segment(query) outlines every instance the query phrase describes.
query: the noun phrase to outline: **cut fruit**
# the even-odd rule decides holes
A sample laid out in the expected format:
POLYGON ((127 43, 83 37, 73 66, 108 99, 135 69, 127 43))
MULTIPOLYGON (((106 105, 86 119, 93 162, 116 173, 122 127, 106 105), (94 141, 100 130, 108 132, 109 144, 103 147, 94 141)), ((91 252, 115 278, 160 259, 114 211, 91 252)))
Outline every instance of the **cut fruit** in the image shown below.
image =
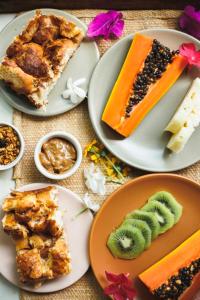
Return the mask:
POLYGON ((173 133, 177 133, 184 125, 187 120, 190 119, 190 114, 193 112, 200 110, 200 95, 199 97, 200 91, 200 78, 196 78, 193 82, 190 88, 182 102, 178 108, 175 114, 167 126, 165 130, 170 132, 173 133))
POLYGON ((176 153, 178 153, 182 151, 190 138, 195 130, 195 126, 194 128, 191 124, 192 123, 186 122, 184 126, 180 129, 180 131, 173 135, 172 136, 167 145, 167 148, 176 153))
POLYGON ((185 97, 172 119, 167 126, 165 130, 174 133, 168 143, 167 148, 176 153, 178 153, 183 150, 188 141, 197 127, 199 126, 200 122, 200 78, 196 78, 193 82, 191 87, 185 97))
POLYGON ((162 45, 156 40, 141 34, 136 34, 134 38, 129 51, 116 82, 110 95, 101 119, 117 132, 126 137, 130 135, 133 130, 137 127, 146 115, 154 106, 175 82, 181 74, 187 64, 187 60, 175 51, 170 52, 170 49, 162 45))
POLYGON ((145 240, 141 232, 138 228, 131 226, 127 225, 119 228, 115 231, 111 233, 108 240, 107 245, 113 256, 124 259, 131 259, 135 258, 140 254, 143 252, 145 244, 145 240))
POLYGON ((199 289, 199 285, 196 284, 196 281, 200 282, 200 230, 199 230, 177 248, 165 257, 138 276, 141 280, 158 299, 184 299, 191 300, 199 289), (194 284, 197 288, 191 288, 194 284))
POLYGON ((163 233, 170 229, 174 224, 175 220, 174 221, 174 216, 168 208, 164 205, 156 201, 152 201, 148 203, 142 208, 143 211, 150 212, 154 213, 158 221, 160 226, 159 230, 159 234, 163 233))
POLYGON ((151 244, 151 230, 149 226, 145 221, 134 219, 127 219, 122 223, 121 227, 129 225, 138 228, 140 230, 145 240, 145 247, 143 248, 148 249, 151 244))
POLYGON ((182 215, 182 211, 183 209, 181 205, 179 204, 171 193, 165 191, 161 191, 156 193, 149 198, 148 202, 155 201, 156 201, 163 204, 171 211, 174 216, 174 220, 176 224, 177 223, 182 215))
POLYGON ((158 221, 154 214, 150 212, 141 211, 139 210, 135 210, 126 216, 126 219, 134 219, 141 220, 146 222, 150 228, 152 233, 152 240, 156 238, 158 236, 160 228, 159 222, 158 221))

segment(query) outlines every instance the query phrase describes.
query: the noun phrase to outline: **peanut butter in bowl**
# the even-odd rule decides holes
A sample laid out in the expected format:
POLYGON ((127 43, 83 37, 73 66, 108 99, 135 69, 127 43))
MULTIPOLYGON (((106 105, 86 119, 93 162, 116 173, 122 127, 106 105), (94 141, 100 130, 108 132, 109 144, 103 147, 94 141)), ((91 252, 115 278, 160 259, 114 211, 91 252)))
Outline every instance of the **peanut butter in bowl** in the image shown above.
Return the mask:
POLYGON ((77 158, 77 153, 75 148, 72 143, 62 138, 56 137, 54 137, 45 142, 42 146, 41 151, 39 155, 40 161, 43 167, 49 172, 56 174, 62 174, 69 170, 75 163, 77 158))
POLYGON ((80 166, 82 158, 82 149, 80 144, 76 137, 69 133, 62 131, 55 131, 47 134, 40 139, 37 144, 35 150, 34 158, 35 162, 37 168, 41 174, 50 179, 58 180, 62 180, 74 174, 80 166))

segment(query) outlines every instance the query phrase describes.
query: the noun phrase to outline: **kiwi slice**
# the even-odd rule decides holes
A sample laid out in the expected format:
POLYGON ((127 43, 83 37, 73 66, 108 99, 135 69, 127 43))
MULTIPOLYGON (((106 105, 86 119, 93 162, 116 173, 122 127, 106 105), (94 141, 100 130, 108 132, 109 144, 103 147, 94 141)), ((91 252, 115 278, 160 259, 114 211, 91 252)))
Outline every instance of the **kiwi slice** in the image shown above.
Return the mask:
POLYGON ((150 197, 148 201, 151 202, 151 201, 155 201, 159 202, 163 204, 171 211, 174 216, 175 223, 177 223, 182 215, 182 213, 183 207, 177 202, 175 198, 171 193, 164 191, 159 191, 150 197))
POLYGON ((165 232, 169 229, 174 225, 174 216, 171 212, 165 205, 160 203, 156 201, 152 201, 148 203, 142 208, 143 211, 150 212, 154 213, 159 223, 160 227, 159 232, 160 234, 165 232))
POLYGON ((138 228, 128 225, 120 227, 116 230, 117 231, 112 232, 109 237, 107 243, 107 245, 113 256, 124 259, 132 259, 137 257, 142 252, 143 252, 145 244, 145 240, 141 232, 138 228))
POLYGON ((157 237, 159 233, 160 227, 159 223, 156 217, 153 212, 148 212, 140 210, 136 210, 130 213, 126 216, 126 219, 136 219, 144 221, 147 223, 151 230, 152 236, 152 240, 156 238, 157 237))
POLYGON ((122 224, 122 226, 121 227, 129 225, 138 228, 140 230, 145 240, 145 249, 149 248, 149 247, 151 244, 151 230, 147 223, 145 221, 134 219, 126 219, 122 224))

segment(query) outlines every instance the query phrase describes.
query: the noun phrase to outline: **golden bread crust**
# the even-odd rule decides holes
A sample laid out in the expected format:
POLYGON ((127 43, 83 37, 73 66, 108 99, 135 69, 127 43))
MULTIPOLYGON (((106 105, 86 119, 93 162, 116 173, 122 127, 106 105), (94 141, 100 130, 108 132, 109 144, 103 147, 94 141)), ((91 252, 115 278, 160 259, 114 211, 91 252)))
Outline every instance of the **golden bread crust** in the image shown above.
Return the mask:
POLYGON ((49 280, 69 273, 71 269, 69 251, 64 238, 62 218, 62 213, 58 210, 57 197, 57 188, 50 186, 49 187, 42 189, 24 192, 12 191, 9 197, 6 198, 2 206, 4 212, 6 213, 2 221, 4 231, 14 239, 16 248, 17 255, 16 256, 17 268, 21 282, 37 286, 43 283, 44 280, 49 280))
POLYGON ((7 49, 5 57, 0 65, 0 79, 5 81, 16 93, 25 95, 32 104, 38 108, 44 106, 47 102, 46 97, 56 82, 68 61, 77 48, 80 44, 84 36, 83 31, 73 23, 68 21, 63 17, 52 15, 42 15, 38 10, 35 16, 29 23, 21 34, 15 38, 11 45, 7 49))

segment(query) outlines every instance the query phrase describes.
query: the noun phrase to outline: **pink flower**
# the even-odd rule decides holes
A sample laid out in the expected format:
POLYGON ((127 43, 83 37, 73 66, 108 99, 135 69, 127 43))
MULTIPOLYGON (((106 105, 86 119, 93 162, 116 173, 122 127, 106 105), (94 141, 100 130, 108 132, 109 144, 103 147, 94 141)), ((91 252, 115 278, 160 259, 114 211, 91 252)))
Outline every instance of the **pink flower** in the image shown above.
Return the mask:
POLYGON ((196 10, 192 5, 189 5, 185 7, 184 12, 180 18, 179 21, 179 25, 182 30, 190 34, 198 39, 200 39, 200 10, 196 10))
POLYGON ((195 66, 200 67, 200 51, 197 51, 195 45, 192 43, 183 43, 179 48, 180 54, 186 58, 188 62, 189 66, 195 66))
POLYGON ((136 296, 136 292, 134 288, 133 289, 132 281, 128 279, 129 274, 126 274, 122 273, 118 275, 105 271, 106 277, 109 282, 111 282, 111 284, 107 286, 104 290, 104 293, 109 296, 113 296, 113 299, 116 300, 134 300, 136 296))
POLYGON ((112 10, 105 13, 101 13, 96 16, 91 22, 88 27, 87 36, 92 38, 101 36, 105 38, 106 39, 113 37, 117 37, 118 38, 122 35, 124 26, 124 22, 122 13, 112 10))

